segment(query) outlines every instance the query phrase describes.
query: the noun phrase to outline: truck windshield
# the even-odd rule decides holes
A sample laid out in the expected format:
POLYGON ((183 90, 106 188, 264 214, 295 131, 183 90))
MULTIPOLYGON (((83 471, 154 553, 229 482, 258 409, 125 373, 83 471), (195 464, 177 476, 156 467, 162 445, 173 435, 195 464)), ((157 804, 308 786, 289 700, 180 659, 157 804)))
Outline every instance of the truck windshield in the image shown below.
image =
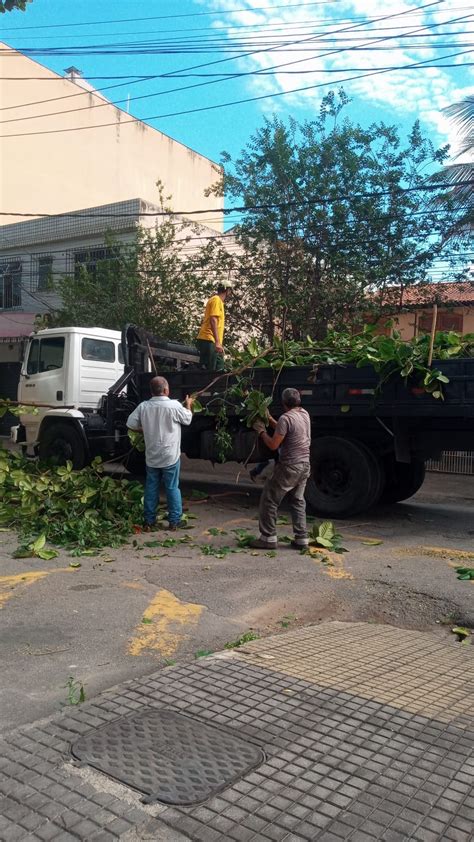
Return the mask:
POLYGON ((62 368, 64 357, 65 337, 49 337, 42 339, 34 339, 31 343, 28 357, 27 370, 28 375, 32 375, 62 368))

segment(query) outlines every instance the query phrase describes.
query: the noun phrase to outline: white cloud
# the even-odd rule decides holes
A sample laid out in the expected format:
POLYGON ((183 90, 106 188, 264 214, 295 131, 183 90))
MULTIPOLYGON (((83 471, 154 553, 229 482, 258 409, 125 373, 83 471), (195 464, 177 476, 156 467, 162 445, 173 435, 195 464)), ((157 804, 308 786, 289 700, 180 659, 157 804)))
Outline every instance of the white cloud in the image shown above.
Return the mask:
MULTIPOLYGON (((221 11, 223 16, 213 25, 226 32, 228 38, 264 41, 268 49, 237 60, 238 69, 258 74, 247 77, 245 84, 250 97, 279 92, 288 92, 284 100, 284 108, 317 107, 323 94, 346 78, 344 86, 347 93, 372 106, 391 112, 395 118, 418 118, 438 135, 441 142, 456 142, 456 134, 451 123, 440 112, 446 106, 463 98, 474 90, 473 68, 463 67, 463 62, 472 60, 473 53, 457 58, 445 58, 446 63, 458 63, 455 68, 393 71, 373 74, 373 70, 389 66, 404 66, 432 58, 439 64, 445 56, 468 49, 471 42, 469 31, 474 29, 474 17, 471 0, 446 0, 421 11, 419 7, 427 4, 408 0, 345 0, 317 5, 295 6, 293 0, 285 8, 282 0, 199 0, 206 8, 221 11), (292 89, 313 86, 328 82, 327 87, 291 93, 292 89), (276 65, 281 67, 267 76, 258 73, 276 65), (408 14, 381 21, 382 17, 402 13, 408 14), (367 18, 380 20, 369 26, 364 22, 367 18), (282 70, 309 71, 304 73, 286 73, 282 70), (231 9, 246 10, 227 14, 231 9), (466 16, 465 20, 448 23, 466 16), (361 78, 349 80, 358 74, 361 78)), ((283 102, 277 98, 262 101, 262 110, 274 112, 283 102)))

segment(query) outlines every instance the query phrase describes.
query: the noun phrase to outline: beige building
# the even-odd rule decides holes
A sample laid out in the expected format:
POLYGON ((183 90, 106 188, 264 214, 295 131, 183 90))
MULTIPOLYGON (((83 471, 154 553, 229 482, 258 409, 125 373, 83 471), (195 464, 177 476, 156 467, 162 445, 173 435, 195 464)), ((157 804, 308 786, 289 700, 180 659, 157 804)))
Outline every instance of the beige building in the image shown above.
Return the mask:
MULTIPOLYGON (((422 333, 427 333, 431 332, 434 315, 434 305, 437 304, 436 321, 436 331, 448 331, 452 330, 463 334, 474 333, 474 281, 446 283, 424 284, 418 286, 408 287, 401 293, 395 291, 393 296, 395 305, 392 318, 404 341, 411 339, 422 333)), ((378 332, 389 333, 391 329, 384 327, 389 316, 385 315, 380 321, 378 332)))
MULTIPOLYGON (((138 196, 149 202, 158 201, 157 180, 163 183, 165 196, 171 195, 171 208, 193 219, 192 211, 209 209, 210 213, 194 216, 195 220, 218 231, 223 230, 223 215, 212 210, 222 202, 214 196, 206 196, 205 191, 220 178, 220 166, 154 128, 130 116, 125 109, 112 105, 89 85, 75 68, 68 68, 65 78, 0 42, 2 53, 2 72, 0 82, 0 211, 14 213, 58 214, 74 210, 129 200, 138 196)), ((0 224, 17 223, 21 218, 13 215, 0 217, 0 224)), ((111 92, 117 100, 127 97, 127 88, 121 87, 111 92)))

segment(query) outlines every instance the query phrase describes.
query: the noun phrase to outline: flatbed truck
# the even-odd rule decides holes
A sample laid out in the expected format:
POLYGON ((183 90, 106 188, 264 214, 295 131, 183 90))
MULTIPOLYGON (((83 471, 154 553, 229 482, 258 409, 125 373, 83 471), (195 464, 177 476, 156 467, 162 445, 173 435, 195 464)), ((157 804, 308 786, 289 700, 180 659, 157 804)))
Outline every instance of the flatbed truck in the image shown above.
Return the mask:
MULTIPOLYGON (((444 450, 469 451, 474 450, 474 358, 457 358, 433 363, 449 380, 444 389, 444 400, 436 399, 413 379, 406 382, 397 374, 382 385, 374 368, 349 365, 307 365, 282 369, 275 385, 275 372, 269 367, 252 368, 252 387, 273 396, 272 415, 282 412, 281 393, 288 385, 298 389, 312 422, 311 477, 306 488, 309 509, 325 517, 344 518, 363 512, 379 502, 394 503, 411 497, 423 484, 426 460, 439 457, 444 450)), ((107 460, 130 452, 126 423, 127 417, 139 402, 150 397, 149 383, 155 371, 167 377, 172 396, 180 400, 198 391, 204 407, 232 384, 232 376, 225 376, 207 389, 214 375, 200 368, 195 348, 162 341, 136 327, 128 326, 121 332, 94 328, 54 328, 40 331, 30 337, 20 377, 18 400, 25 405, 37 404, 36 413, 21 415, 21 423, 12 429, 12 437, 32 455, 60 462, 70 459, 77 470, 99 455, 107 460)), ((190 458, 218 461, 215 416, 199 412, 188 428, 183 428, 182 451, 190 458)), ((225 461, 259 462, 273 455, 247 427, 237 408, 228 412, 232 445, 225 461)), ((133 455, 134 471, 142 458, 136 451, 133 455)))

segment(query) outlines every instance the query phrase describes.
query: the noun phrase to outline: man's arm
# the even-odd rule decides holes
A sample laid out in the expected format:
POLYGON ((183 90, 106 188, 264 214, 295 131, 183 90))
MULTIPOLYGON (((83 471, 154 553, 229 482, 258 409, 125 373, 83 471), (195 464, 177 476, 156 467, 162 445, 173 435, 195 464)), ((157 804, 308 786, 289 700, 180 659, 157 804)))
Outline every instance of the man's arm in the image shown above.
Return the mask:
POLYGON ((181 424, 187 426, 191 424, 193 415, 192 408, 193 408, 194 400, 190 396, 186 396, 183 407, 178 401, 176 401, 175 412, 175 420, 181 424))
POLYGON ((219 353, 223 354, 223 346, 220 344, 218 332, 218 320, 216 316, 210 316, 210 324, 212 332, 214 337, 216 350, 219 353))
POLYGON ((278 422, 269 414, 268 421, 269 425, 273 427, 275 431, 271 437, 267 434, 265 425, 262 421, 258 421, 253 425, 259 436, 265 445, 272 451, 278 450, 284 440, 287 433, 287 425, 284 413, 280 418, 278 422))
POLYGON ((264 430, 259 433, 259 437, 268 448, 272 451, 276 451, 281 445, 284 440, 285 436, 280 434, 275 433, 270 437, 265 430, 264 430))
POLYGON ((127 427, 132 430, 138 431, 142 431, 141 422, 141 403, 129 416, 126 423, 127 427))

